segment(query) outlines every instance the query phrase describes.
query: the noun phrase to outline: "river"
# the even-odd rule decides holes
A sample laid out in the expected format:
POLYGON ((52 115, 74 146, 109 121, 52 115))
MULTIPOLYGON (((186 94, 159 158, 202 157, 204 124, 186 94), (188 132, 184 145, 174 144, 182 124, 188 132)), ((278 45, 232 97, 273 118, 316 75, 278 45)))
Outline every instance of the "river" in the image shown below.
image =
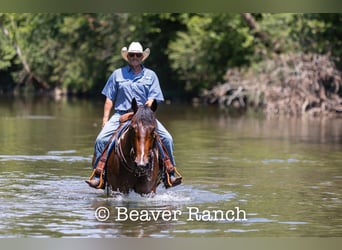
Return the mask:
POLYGON ((286 237, 299 236, 342 237, 342 119, 318 118, 295 118, 283 117, 267 118, 252 112, 242 115, 230 113, 215 107, 172 104, 160 106, 157 111, 158 119, 168 128, 174 139, 177 166, 185 179, 182 185, 168 189, 159 186, 155 197, 142 197, 133 193, 127 196, 115 195, 106 196, 103 191, 89 188, 84 181, 90 174, 90 167, 94 140, 100 128, 104 100, 66 99, 56 101, 46 98, 0 98, 0 237, 87 237, 100 238, 141 237, 161 238, 182 237, 286 237))

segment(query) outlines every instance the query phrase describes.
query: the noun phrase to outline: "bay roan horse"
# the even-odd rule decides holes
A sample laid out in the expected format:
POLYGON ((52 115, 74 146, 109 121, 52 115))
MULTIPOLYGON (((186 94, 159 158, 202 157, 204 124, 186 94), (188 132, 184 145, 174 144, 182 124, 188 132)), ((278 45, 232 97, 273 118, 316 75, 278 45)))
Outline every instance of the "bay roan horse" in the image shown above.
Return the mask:
POLYGON ((159 154, 157 142, 157 124, 155 114, 158 102, 154 101, 151 107, 145 106, 138 106, 134 98, 132 104, 132 109, 134 114, 127 128, 123 131, 118 136, 112 150, 108 153, 106 173, 107 183, 114 192, 118 192, 126 194, 133 190, 141 195, 146 194, 155 193, 157 187, 160 183, 163 170, 163 165, 162 160, 159 154))

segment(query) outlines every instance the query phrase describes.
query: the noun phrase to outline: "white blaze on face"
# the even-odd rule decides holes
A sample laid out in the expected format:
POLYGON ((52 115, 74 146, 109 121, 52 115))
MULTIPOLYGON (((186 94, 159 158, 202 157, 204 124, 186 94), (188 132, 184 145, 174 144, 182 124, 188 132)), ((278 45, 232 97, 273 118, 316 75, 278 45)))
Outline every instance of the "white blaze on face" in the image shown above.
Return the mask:
POLYGON ((143 150, 145 149, 142 149, 142 153, 140 159, 140 161, 138 165, 142 166, 146 165, 144 163, 144 151, 143 150))
POLYGON ((143 127, 142 126, 140 130, 139 141, 139 146, 138 155, 136 160, 136 164, 139 166, 144 166, 148 163, 144 161, 145 155, 145 143, 146 129, 143 127), (139 154, 140 151, 140 156, 139 154))

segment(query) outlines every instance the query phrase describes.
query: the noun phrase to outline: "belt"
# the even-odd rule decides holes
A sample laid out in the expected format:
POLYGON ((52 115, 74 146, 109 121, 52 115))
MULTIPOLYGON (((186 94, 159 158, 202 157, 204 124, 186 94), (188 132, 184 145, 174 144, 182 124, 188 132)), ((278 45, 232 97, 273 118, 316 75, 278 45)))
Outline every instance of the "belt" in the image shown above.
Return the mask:
POLYGON ((115 113, 117 113, 121 115, 125 114, 132 111, 133 110, 124 110, 126 111, 119 110, 115 110, 115 113))

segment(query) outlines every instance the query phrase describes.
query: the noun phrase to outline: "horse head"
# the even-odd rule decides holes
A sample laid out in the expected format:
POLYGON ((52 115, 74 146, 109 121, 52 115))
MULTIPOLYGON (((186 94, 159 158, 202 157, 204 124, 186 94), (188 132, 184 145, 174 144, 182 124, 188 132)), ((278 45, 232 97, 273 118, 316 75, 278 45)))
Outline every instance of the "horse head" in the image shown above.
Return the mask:
POLYGON ((148 168, 153 153, 153 148, 155 145, 157 123, 155 115, 155 112, 157 108, 157 102, 158 101, 154 100, 150 108, 146 105, 140 106, 139 107, 135 99, 132 99, 132 108, 134 115, 131 121, 131 130, 134 134, 133 151, 133 155, 134 161, 138 168, 148 168))

